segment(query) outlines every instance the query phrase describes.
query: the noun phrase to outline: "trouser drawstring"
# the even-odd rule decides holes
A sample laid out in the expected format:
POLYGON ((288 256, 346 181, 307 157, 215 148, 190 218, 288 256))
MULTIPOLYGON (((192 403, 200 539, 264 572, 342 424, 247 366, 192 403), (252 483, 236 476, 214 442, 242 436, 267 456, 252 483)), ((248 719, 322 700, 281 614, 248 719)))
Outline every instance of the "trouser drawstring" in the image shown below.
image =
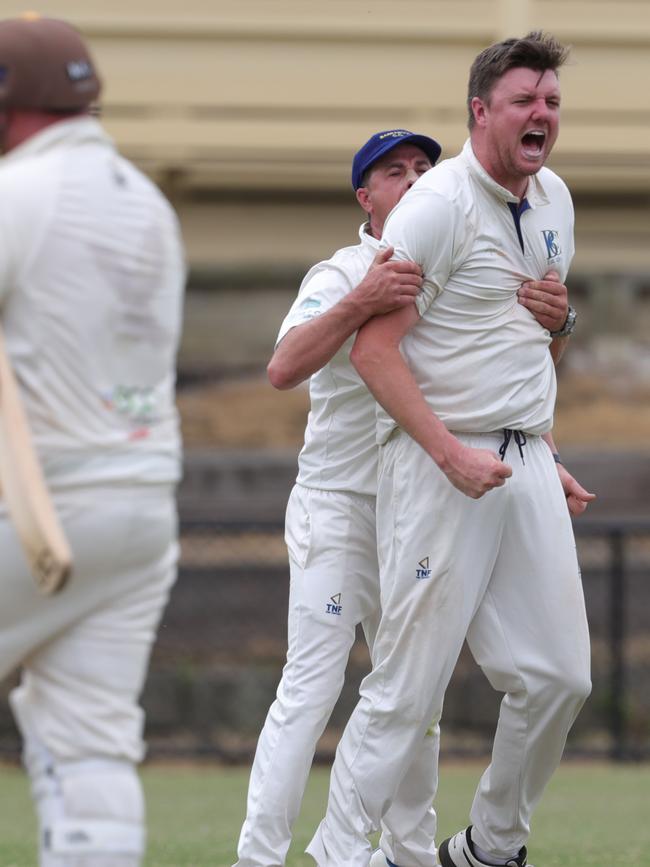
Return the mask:
POLYGON ((502 461, 504 461, 508 446, 512 437, 514 436, 515 443, 517 444, 522 464, 525 465, 523 447, 527 442, 525 434, 522 431, 509 429, 503 429, 503 441, 499 449, 499 454, 502 461))

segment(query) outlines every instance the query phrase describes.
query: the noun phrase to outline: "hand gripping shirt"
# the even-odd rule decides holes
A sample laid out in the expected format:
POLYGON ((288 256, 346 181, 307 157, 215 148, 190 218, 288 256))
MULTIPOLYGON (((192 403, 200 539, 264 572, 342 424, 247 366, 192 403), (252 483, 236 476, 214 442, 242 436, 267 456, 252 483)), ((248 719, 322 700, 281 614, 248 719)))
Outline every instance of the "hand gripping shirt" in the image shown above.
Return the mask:
MULTIPOLYGON (((573 208, 568 189, 561 179, 546 167, 530 178, 525 198, 520 200, 494 181, 478 162, 468 140, 459 156, 442 162, 424 174, 393 209, 385 225, 382 245, 393 245, 396 256, 422 265, 424 286, 416 301, 420 318, 402 341, 401 350, 429 405, 449 430, 460 432, 489 432, 508 427, 540 435, 552 429, 556 389, 555 369, 548 347, 552 337, 517 300, 517 291, 524 281, 541 279, 552 268, 564 283, 574 251, 573 208)), ((378 440, 384 442, 396 424, 380 409, 378 416, 378 440)))
MULTIPOLYGON (((354 339, 353 334, 325 366, 310 377, 309 386, 311 407, 306 428, 304 445, 299 456, 298 483, 307 487, 350 492, 376 496, 377 450, 375 438, 376 422, 376 404, 348 358, 354 339)), ((360 244, 338 250, 331 258, 312 267, 303 280, 297 297, 281 326, 278 338, 278 343, 291 328, 306 323, 330 309, 362 281, 379 248, 379 241, 365 231, 365 224, 359 230, 360 244)))
POLYGON ((18 380, 34 438, 48 480, 53 488, 120 483, 170 483, 180 475, 180 436, 174 397, 176 351, 181 325, 185 267, 176 216, 159 190, 139 171, 120 156, 98 122, 88 116, 57 122, 38 133, 0 159, 0 313, 10 358, 18 380))

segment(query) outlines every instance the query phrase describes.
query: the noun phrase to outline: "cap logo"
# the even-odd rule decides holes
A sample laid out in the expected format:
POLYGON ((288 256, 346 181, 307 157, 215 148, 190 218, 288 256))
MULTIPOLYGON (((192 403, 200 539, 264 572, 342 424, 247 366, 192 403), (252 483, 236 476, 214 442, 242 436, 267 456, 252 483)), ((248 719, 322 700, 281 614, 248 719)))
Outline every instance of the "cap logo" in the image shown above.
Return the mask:
POLYGON ((93 70, 91 64, 87 61, 82 59, 82 60, 71 61, 66 64, 66 69, 68 77, 72 82, 78 82, 86 80, 93 77, 93 70))
POLYGON ((384 133, 379 136, 379 139, 382 140, 386 138, 397 138, 411 135, 413 134, 406 130, 393 130, 384 133))

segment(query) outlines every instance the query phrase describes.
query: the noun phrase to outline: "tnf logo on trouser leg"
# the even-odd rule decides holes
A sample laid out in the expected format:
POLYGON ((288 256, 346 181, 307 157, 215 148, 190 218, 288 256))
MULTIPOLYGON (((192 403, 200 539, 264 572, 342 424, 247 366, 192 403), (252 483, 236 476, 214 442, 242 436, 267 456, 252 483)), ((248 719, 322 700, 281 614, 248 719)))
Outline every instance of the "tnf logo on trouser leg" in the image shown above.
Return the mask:
POLYGON ((330 601, 326 605, 326 613, 331 614, 337 615, 341 615, 342 610, 341 599, 342 594, 338 593, 330 597, 330 601))

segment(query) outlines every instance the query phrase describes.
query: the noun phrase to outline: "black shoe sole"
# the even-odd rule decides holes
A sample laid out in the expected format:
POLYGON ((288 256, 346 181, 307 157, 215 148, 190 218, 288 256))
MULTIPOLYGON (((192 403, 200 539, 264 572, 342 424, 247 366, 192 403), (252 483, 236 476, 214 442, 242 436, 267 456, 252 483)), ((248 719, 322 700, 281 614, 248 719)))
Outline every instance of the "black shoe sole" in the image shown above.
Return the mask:
POLYGON ((449 842, 451 838, 448 838, 441 843, 438 852, 439 860, 442 867, 457 867, 457 866, 449 854, 448 850, 449 842))

